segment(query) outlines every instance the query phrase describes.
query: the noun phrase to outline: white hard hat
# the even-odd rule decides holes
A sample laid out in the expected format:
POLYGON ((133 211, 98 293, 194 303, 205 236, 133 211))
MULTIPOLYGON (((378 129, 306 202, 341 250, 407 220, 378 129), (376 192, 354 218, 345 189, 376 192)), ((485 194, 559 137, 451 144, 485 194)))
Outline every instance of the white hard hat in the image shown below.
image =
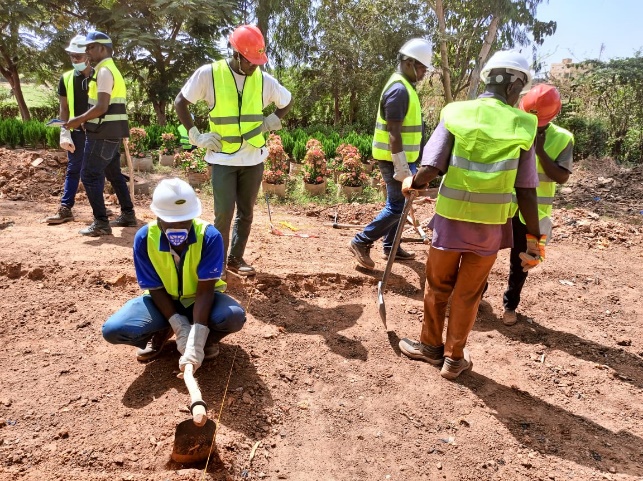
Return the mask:
POLYGON ((412 58, 423 64, 425 66, 430 68, 432 61, 432 46, 430 42, 425 39, 419 38, 415 38, 408 41, 400 48, 399 53, 412 58))
POLYGON ((529 66, 528 60, 520 53, 514 50, 497 51, 486 63, 480 74, 481 80, 487 84, 494 83, 499 83, 503 80, 498 81, 489 77, 490 71, 494 69, 505 69, 510 74, 515 77, 517 72, 527 75, 527 81, 522 91, 523 94, 530 90, 533 76, 529 66))
POLYGON ((85 40, 85 35, 76 35, 70 42, 69 46, 64 50, 69 53, 82 54, 86 53, 86 47, 83 45, 78 45, 85 40))
POLYGON ((201 215, 202 209, 201 203, 195 192, 191 186, 183 180, 176 178, 162 180, 154 190, 152 201, 150 208, 155 215, 166 222, 181 222, 193 219, 201 215))

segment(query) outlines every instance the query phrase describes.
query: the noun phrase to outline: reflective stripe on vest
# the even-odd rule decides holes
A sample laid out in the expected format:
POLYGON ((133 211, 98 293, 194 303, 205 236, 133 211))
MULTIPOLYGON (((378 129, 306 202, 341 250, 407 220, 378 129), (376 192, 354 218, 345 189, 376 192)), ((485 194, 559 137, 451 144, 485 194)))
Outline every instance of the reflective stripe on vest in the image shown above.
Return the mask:
MULTIPOLYGON (((147 247, 148 255, 153 266, 160 278, 166 291, 175 300, 179 300, 186 308, 195 302, 198 280, 197 269, 200 262, 205 231, 209 223, 200 219, 194 219, 192 224, 196 237, 196 242, 189 245, 178 266, 176 264, 171 251, 163 251, 159 249, 162 232, 155 220, 148 224, 147 247)), ((215 290, 221 292, 225 291, 227 284, 220 279, 215 285, 215 290)))
POLYGON ((448 169, 441 182, 435 212, 446 218, 476 223, 491 224, 504 224, 510 216, 514 186, 521 150, 529 150, 536 135, 537 121, 535 116, 521 111, 493 98, 480 98, 475 100, 451 103, 442 110, 441 119, 447 129, 455 138, 448 169))
POLYGON ((241 95, 239 94, 234 76, 226 60, 220 60, 212 64, 212 70, 215 95, 215 106, 209 113, 210 119, 210 131, 221 135, 223 153, 232 154, 239 150, 244 140, 256 148, 261 148, 266 144, 262 133, 263 113, 263 76, 261 71, 258 67, 252 75, 246 77, 241 95))
POLYGON ((90 138, 110 139, 121 138, 129 138, 129 132, 128 118, 126 110, 126 85, 120 72, 117 68, 112 58, 106 58, 96 66, 94 76, 91 78, 88 93, 88 101, 90 108, 98 104, 97 80, 98 72, 103 67, 109 69, 113 76, 114 84, 110 97, 109 107, 106 113, 100 117, 87 121, 86 129, 90 138))
MULTIPOLYGON (((551 217, 552 208, 556 190, 556 182, 549 178, 544 171, 539 157, 537 157, 537 168, 539 180, 539 185, 536 190, 537 193, 538 211, 539 220, 551 217)), ((544 149, 548 156, 555 162, 563 151, 569 144, 574 142, 573 134, 565 129, 550 123, 545 131, 545 142, 544 149)), ((521 212, 520 219, 524 225, 525 221, 521 212)))
POLYGON ((414 87, 408 82, 404 76, 396 72, 388 80, 382 92, 376 121, 372 147, 372 155, 377 160, 391 161, 391 148, 389 142, 389 133, 387 129, 387 122, 382 116, 382 97, 393 83, 402 83, 405 87, 409 96, 409 106, 401 127, 401 134, 403 150, 409 163, 414 162, 419 158, 422 136, 422 124, 421 107, 418 95, 414 87))

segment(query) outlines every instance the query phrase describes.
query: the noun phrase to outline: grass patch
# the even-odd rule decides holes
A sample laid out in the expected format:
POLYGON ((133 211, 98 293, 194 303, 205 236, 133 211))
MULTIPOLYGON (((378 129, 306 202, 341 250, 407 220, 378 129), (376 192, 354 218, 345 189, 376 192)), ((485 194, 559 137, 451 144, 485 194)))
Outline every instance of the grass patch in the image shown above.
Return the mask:
MULTIPOLYGON (((21 87, 25 101, 28 107, 41 107, 50 105, 52 100, 52 95, 55 95, 55 92, 49 88, 40 84, 30 83, 21 83, 21 87)), ((17 105, 16 99, 13 95, 9 96, 11 88, 8 82, 0 82, 0 98, 4 98, 3 103, 17 105)))

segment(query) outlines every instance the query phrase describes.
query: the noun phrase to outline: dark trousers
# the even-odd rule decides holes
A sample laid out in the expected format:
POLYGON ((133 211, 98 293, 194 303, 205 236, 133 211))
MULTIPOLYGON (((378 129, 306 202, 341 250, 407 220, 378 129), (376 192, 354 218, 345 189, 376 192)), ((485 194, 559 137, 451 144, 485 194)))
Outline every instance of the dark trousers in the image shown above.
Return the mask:
POLYGON ((513 240, 513 247, 510 252, 510 266, 507 290, 505 292, 503 296, 503 305, 506 310, 515 310, 520 302, 520 294, 527 278, 528 273, 523 271, 519 254, 526 251, 527 247, 526 238, 527 230, 525 225, 520 221, 518 213, 512 220, 513 240))
POLYGON ((60 204, 71 209, 75 203, 75 196, 77 192, 79 184, 81 171, 83 163, 85 143, 86 140, 85 133, 82 129, 76 129, 70 132, 75 148, 73 153, 67 151, 67 156, 68 160, 63 193, 60 204))

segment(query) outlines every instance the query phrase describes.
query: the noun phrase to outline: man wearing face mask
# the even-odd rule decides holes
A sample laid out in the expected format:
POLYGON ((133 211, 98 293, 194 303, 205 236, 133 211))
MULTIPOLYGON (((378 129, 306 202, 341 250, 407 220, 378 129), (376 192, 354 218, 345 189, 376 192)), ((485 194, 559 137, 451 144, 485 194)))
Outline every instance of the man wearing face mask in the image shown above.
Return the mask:
POLYGON ((263 133, 282 129, 281 120, 291 108, 291 94, 270 75, 258 68, 269 61, 265 53, 265 42, 261 31, 254 25, 242 25, 234 30, 228 40, 234 54, 231 59, 217 61, 200 67, 185 84, 175 100, 175 106, 179 119, 188 131, 191 144, 207 149, 206 160, 212 167, 212 180, 215 216, 214 224, 223 237, 228 269, 242 276, 250 276, 256 274, 254 268, 246 263, 243 258, 252 223, 254 206, 263 175, 263 163, 268 154, 263 133), (204 99, 211 110, 209 116, 209 132, 200 133, 189 113, 188 105, 204 99), (262 110, 273 103, 277 107, 274 113, 264 118, 262 110), (230 230, 236 206, 236 215, 231 237, 230 230))
MULTIPOLYGON (((370 250, 374 242, 383 237, 383 257, 388 258, 398 224, 404 205, 404 197, 401 190, 401 181, 416 171, 416 162, 419 157, 421 147, 423 123, 421 113, 421 105, 414 85, 424 77, 431 63, 432 49, 430 42, 424 39, 416 38, 408 41, 399 50, 399 65, 397 71, 389 78, 382 92, 377 116, 373 141, 373 156, 377 161, 388 191, 386 205, 374 220, 361 232, 356 235, 348 245, 360 266, 373 271, 375 264, 370 255, 370 250)), ((415 258, 415 253, 405 251, 400 245, 395 255, 395 260, 409 260, 415 258)))
POLYGON ((88 95, 89 110, 68 120, 63 126, 67 129, 76 129, 83 126, 87 136, 85 144, 83 166, 81 172, 81 178, 95 219, 92 224, 78 233, 94 237, 112 234, 111 226, 132 227, 137 225, 133 204, 126 181, 120 169, 120 146, 123 138, 129 138, 129 128, 126 107, 126 85, 120 72, 112 59, 113 45, 109 36, 99 31, 92 31, 78 44, 84 47, 89 60, 94 66, 95 73, 90 80, 88 95), (110 181, 121 208, 121 215, 110 223, 108 219, 103 194, 105 179, 110 181))
POLYGON ((221 279, 224 256, 222 236, 214 226, 198 218, 202 211, 201 203, 193 189, 183 180, 175 178, 162 180, 155 190, 150 208, 157 218, 139 230, 134 239, 134 262, 139 286, 149 292, 129 301, 105 322, 102 329, 103 336, 110 343, 137 346, 137 361, 145 362, 157 357, 170 337, 175 333, 177 349, 182 354, 179 363, 181 371, 187 363, 193 364, 196 370, 204 360, 216 357, 219 352, 219 341, 229 334, 240 330, 245 322, 245 311, 234 299, 223 293, 226 285, 221 279))
POLYGON ((540 236, 536 190, 538 182, 533 145, 537 127, 537 118, 514 107, 521 92, 529 89, 532 77, 527 60, 516 51, 500 51, 491 57, 480 74, 487 88, 476 100, 451 103, 443 108, 439 124, 424 148, 422 166, 416 175, 407 177, 402 184, 402 190, 407 196, 409 189, 422 189, 438 175, 443 174, 435 209, 436 213, 430 224, 433 234, 426 267, 426 285, 424 299, 424 318, 419 341, 402 339, 398 346, 406 356, 442 367, 441 376, 447 379, 454 379, 474 365, 465 344, 476 318, 478 306, 490 271, 500 249, 512 247, 512 193, 515 187, 517 202, 526 224, 526 253, 522 253, 523 267, 531 268, 544 260, 546 236, 540 236), (442 338, 447 305, 451 296, 451 305, 445 342, 442 338))
MULTIPOLYGON (((88 82, 93 72, 85 53, 85 47, 78 44, 86 38, 82 35, 77 35, 71 41, 69 45, 65 50, 69 55, 73 68, 63 74, 59 81, 58 94, 60 103, 59 108, 59 118, 66 121, 86 111, 88 107, 88 82)), ((46 218, 46 222, 51 225, 65 223, 74 219, 72 212, 79 184, 85 141, 85 133, 83 129, 75 129, 69 130, 61 127, 60 138, 60 147, 67 151, 68 161, 61 204, 56 214, 46 218)))

